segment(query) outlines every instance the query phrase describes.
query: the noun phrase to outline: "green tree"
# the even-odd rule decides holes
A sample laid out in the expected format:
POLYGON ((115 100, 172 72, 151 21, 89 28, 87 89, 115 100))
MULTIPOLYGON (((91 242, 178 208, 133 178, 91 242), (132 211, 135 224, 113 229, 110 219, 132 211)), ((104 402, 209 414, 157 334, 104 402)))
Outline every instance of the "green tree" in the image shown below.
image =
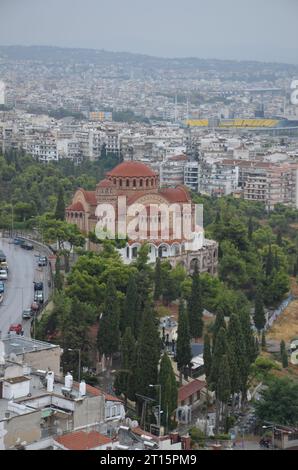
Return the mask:
POLYGON ((249 217, 248 224, 248 237, 249 241, 252 241, 252 238, 254 230, 252 219, 252 217, 249 217))
POLYGON ((135 357, 135 351, 136 347, 135 340, 130 327, 127 327, 121 341, 120 354, 121 352, 121 369, 117 372, 116 379, 114 383, 114 387, 118 395, 123 394, 126 402, 129 396, 130 388, 130 383, 132 379, 133 369, 135 357))
POLYGON ((281 424, 279 425, 296 426, 298 421, 298 385, 297 383, 286 378, 274 378, 269 384, 267 388, 262 390, 261 395, 261 400, 257 401, 255 405, 257 417, 262 421, 266 421, 281 424))
POLYGON ((231 394, 230 369, 228 358, 227 354, 225 354, 219 358, 219 374, 217 380, 215 389, 216 401, 216 429, 217 433, 221 428, 223 431, 227 418, 227 404, 231 394))
POLYGON ((263 329, 266 323, 265 312, 264 310, 263 299, 262 291, 260 286, 259 285, 256 292, 255 301, 255 305, 254 320, 255 326, 259 332, 263 329))
POLYGON ((128 326, 131 330, 132 334, 136 337, 136 325, 137 321, 136 317, 138 313, 138 308, 137 310, 138 302, 138 297, 136 281, 134 275, 130 275, 128 284, 121 318, 120 329, 123 334, 128 326))
MULTIPOLYGON (((150 305, 147 304, 144 310, 144 312, 138 340, 136 358, 136 362, 134 368, 134 393, 146 396, 152 396, 152 389, 148 386, 151 384, 156 384, 158 376, 158 365, 160 357, 160 349, 161 343, 154 313, 150 305)), ((138 407, 138 411, 140 411, 140 401, 136 396, 138 407)))
POLYGON ((269 248, 265 263, 265 273, 267 278, 270 276, 273 270, 274 264, 273 254, 272 251, 271 245, 270 243, 269 248))
POLYGON ((247 357, 246 349, 239 316, 234 313, 230 318, 227 331, 228 347, 228 355, 229 363, 231 392, 233 396, 241 391, 243 394, 244 401, 246 398, 246 393, 248 376, 249 364, 247 357))
POLYGON ((119 302, 116 288, 113 279, 109 278, 107 285, 103 308, 99 323, 97 342, 99 352, 111 360, 114 353, 119 352, 119 341, 120 337, 119 324, 119 314, 120 316, 119 302))
POLYGON ((64 221, 65 217, 65 209, 64 192, 62 186, 59 189, 57 197, 57 200, 55 212, 55 219, 58 220, 64 221))
POLYGON ((161 409, 163 412, 161 416, 163 424, 168 428, 170 424, 172 415, 177 408, 178 392, 178 386, 174 372, 172 366, 171 361, 165 352, 162 357, 160 365, 159 378, 158 382, 161 386, 161 409))
POLYGON ((247 357, 249 364, 252 364, 256 359, 259 353, 259 349, 256 345, 256 338, 254 336, 251 324, 249 312, 246 310, 242 310, 240 313, 240 321, 242 332, 243 337, 245 344, 245 349, 247 357))
POLYGON ((225 328, 221 327, 217 335, 215 344, 214 344, 212 352, 212 363, 210 375, 210 382, 212 390, 216 390, 218 379, 220 375, 220 360, 223 356, 228 354, 227 334, 225 328))
POLYGON ((184 302, 181 298, 179 305, 179 312, 178 323, 177 336, 176 355, 177 365, 180 372, 180 380, 182 383, 182 376, 183 372, 186 376, 186 368, 188 368, 191 362, 192 357, 191 353, 190 338, 188 318, 187 314, 185 310, 184 302))
POLYGON ((189 320, 189 328, 191 337, 196 338, 201 337, 203 333, 203 310, 202 303, 201 286, 200 279, 197 262, 196 261, 192 278, 192 284, 191 293, 190 297, 188 301, 187 308, 189 320))
POLYGON ((217 336, 221 328, 226 328, 226 325, 223 312, 221 311, 219 311, 216 316, 215 321, 212 328, 212 347, 214 351, 217 336))
POLYGON ((209 386, 210 377, 212 362, 212 356, 210 338, 208 334, 207 333, 204 337, 204 348, 203 352, 204 368, 207 383, 209 386))
POLYGON ((286 349, 286 345, 284 340, 283 339, 280 343, 280 354, 283 368, 287 368, 288 366, 288 354, 286 349))
POLYGON ((54 281, 54 286, 57 291, 61 291, 63 288, 63 277, 61 273, 61 266, 60 261, 60 257, 59 254, 56 258, 55 268, 54 281))
POLYGON ((264 329, 262 332, 261 343, 261 347, 263 351, 266 351, 266 337, 264 329))
POLYGON ((156 261, 155 267, 154 278, 154 300, 159 300, 162 294, 163 290, 162 280, 161 261, 159 257, 158 257, 156 261))

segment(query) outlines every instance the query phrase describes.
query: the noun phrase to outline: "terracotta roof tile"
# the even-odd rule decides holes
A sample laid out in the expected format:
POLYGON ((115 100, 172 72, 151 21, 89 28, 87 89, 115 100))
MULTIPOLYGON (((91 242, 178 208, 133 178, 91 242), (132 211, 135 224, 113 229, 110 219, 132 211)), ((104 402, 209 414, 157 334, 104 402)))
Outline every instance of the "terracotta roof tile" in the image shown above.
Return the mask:
POLYGON ((56 437, 55 440, 59 443, 64 447, 70 450, 86 450, 95 448, 100 446, 105 445, 112 443, 111 439, 95 431, 88 432, 81 431, 77 431, 79 432, 75 432, 56 437))
POLYGON ((84 208, 81 202, 77 202, 67 207, 66 210, 82 212, 84 212, 84 208))
POLYGON ((186 399, 197 392, 203 389, 206 385, 206 383, 202 381, 195 379, 194 380, 183 386, 179 388, 178 393, 178 398, 179 402, 184 400, 186 399))
POLYGON ((141 162, 135 161, 125 161, 116 166, 115 168, 108 172, 107 171, 107 176, 120 177, 153 177, 157 175, 150 167, 141 162))

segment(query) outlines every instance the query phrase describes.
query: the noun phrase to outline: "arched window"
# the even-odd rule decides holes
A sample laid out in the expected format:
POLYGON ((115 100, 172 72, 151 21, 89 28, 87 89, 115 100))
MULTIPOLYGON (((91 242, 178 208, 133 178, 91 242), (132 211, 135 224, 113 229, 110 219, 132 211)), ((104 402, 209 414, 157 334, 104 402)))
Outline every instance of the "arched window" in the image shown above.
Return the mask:
POLYGON ((136 180, 134 178, 133 183, 133 187, 136 187, 136 180))
POLYGON ((113 183, 115 186, 116 184, 116 178, 114 178, 113 183))
POLYGON ((147 178, 146 183, 146 187, 150 186, 149 185, 149 180, 147 178))
POLYGON ((154 184, 154 179, 152 177, 151 181, 151 185, 153 188, 154 184))
POLYGON ((120 179, 119 182, 119 186, 122 187, 122 179, 120 179))
POLYGON ((143 181, 141 178, 139 183, 140 185, 140 187, 143 187, 143 181))
POLYGON ((126 187, 129 187, 129 179, 127 179, 126 182, 126 187))

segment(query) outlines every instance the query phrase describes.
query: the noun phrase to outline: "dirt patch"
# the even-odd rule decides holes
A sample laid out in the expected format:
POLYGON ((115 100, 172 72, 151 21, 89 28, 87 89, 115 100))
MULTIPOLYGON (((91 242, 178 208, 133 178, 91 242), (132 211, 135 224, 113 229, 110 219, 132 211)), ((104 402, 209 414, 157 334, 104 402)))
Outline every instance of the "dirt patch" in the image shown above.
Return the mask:
POLYGON ((270 330, 267 334, 267 338, 270 340, 280 341, 283 340, 286 342, 290 342, 294 337, 298 337, 298 299, 296 299, 290 303, 290 304, 279 317, 274 323, 270 330))

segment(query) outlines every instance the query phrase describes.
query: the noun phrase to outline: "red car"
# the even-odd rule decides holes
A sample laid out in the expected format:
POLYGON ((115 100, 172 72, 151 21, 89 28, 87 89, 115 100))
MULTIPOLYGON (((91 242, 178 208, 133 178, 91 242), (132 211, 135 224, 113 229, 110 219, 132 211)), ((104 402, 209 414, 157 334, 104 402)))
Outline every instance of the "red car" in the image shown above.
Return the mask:
POLYGON ((9 332, 16 332, 16 334, 21 334, 22 332, 22 325, 20 324, 11 324, 9 330, 9 332))

